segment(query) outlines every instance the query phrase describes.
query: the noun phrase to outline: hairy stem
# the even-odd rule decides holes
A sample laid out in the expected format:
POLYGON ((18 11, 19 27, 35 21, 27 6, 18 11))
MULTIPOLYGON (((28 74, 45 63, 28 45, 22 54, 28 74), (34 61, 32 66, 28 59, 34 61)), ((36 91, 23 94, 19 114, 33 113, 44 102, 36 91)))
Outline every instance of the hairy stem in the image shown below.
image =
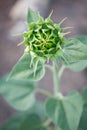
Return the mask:
POLYGON ((59 70, 58 65, 56 62, 53 62, 53 74, 54 88, 54 95, 56 96, 58 94, 60 86, 60 80, 62 75, 65 68, 65 66, 63 64, 62 66, 59 70))
POLYGON ((65 68, 65 66, 63 64, 59 71, 58 76, 59 80, 60 79, 62 75, 65 68))
POLYGON ((49 91, 39 88, 37 88, 36 91, 38 93, 40 93, 48 97, 51 97, 52 95, 49 91))
POLYGON ((53 67, 47 64, 45 64, 45 67, 52 71, 53 71, 53 67))
POLYGON ((53 61, 53 75, 54 87, 54 95, 56 96, 58 94, 59 90, 59 84, 58 71, 58 66, 55 61, 54 63, 53 61))

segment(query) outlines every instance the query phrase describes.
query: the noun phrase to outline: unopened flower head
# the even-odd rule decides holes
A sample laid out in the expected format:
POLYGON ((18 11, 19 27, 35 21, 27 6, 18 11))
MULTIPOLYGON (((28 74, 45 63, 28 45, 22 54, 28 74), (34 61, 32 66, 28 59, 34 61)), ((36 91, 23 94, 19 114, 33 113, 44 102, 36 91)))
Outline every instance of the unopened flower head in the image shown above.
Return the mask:
POLYGON ((35 23, 30 24, 27 32, 23 33, 24 39, 24 44, 28 47, 26 48, 27 52, 28 52, 32 55, 35 55, 43 58, 47 58, 45 59, 49 58, 49 59, 54 57, 57 56, 61 49, 62 44, 64 44, 64 37, 63 39, 64 33, 62 28, 60 28, 60 24, 54 24, 50 18, 48 16, 48 18, 44 20, 41 18, 35 23))

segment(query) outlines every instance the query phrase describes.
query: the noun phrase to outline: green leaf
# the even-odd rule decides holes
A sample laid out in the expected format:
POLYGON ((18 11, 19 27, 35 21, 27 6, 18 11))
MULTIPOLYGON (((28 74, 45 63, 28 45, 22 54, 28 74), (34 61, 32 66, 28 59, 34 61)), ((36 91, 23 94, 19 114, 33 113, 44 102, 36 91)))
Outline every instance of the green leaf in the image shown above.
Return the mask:
POLYGON ((82 42, 83 44, 87 45, 87 36, 83 35, 85 36, 76 36, 75 38, 82 42))
POLYGON ((83 60, 81 61, 76 62, 69 64, 71 65, 67 65, 67 69, 68 68, 74 71, 74 72, 78 72, 84 70, 87 66, 87 60, 83 60))
POLYGON ((38 114, 42 121, 44 121, 45 120, 47 116, 45 110, 44 103, 36 100, 34 104, 28 111, 29 113, 36 112, 34 113, 38 114))
POLYGON ((84 107, 81 119, 79 125, 79 129, 82 130, 87 130, 87 105, 85 106, 84 107))
POLYGON ((87 87, 84 87, 82 90, 82 95, 84 104, 82 116, 80 121, 79 126, 80 130, 87 130, 87 87))
POLYGON ((48 99, 46 103, 46 110, 47 114, 54 122, 57 126, 63 130, 76 130, 79 124, 80 118, 81 117, 83 104, 81 96, 80 97, 79 93, 75 92, 73 92, 66 97, 60 97, 62 98, 58 97, 54 98, 53 97, 48 99))
POLYGON ((83 60, 87 60, 87 45, 83 44, 82 42, 75 38, 70 38, 72 39, 68 39, 66 44, 64 45, 63 49, 64 57, 66 58, 67 62, 68 63, 77 62, 83 60))
POLYGON ((27 20, 28 24, 30 24, 34 22, 37 22, 40 18, 39 14, 29 8, 28 11, 27 20))
POLYGON ((72 38, 67 40, 65 45, 63 47, 63 52, 61 56, 64 63, 65 63, 66 67, 71 69, 72 70, 76 71, 80 71, 87 67, 87 50, 86 37, 85 40, 81 39, 81 37, 74 37, 76 38, 72 38))
POLYGON ((11 106, 12 106, 16 109, 21 110, 26 110, 30 108, 34 103, 35 101, 34 92, 35 88, 35 84, 33 81, 33 83, 27 80, 24 81, 20 80, 11 80, 5 81, 7 80, 1 80, 0 83, 0 92, 11 106))
POLYGON ((87 87, 84 87, 82 91, 83 101, 84 101, 84 105, 87 105, 87 87))
POLYGON ((24 114, 26 113, 22 113, 16 116, 5 124, 0 130, 46 130, 48 129, 44 127, 43 124, 43 123, 40 117, 35 113, 28 113, 24 114))
POLYGON ((0 130, 47 130, 43 125, 43 120, 44 122, 46 118, 46 114, 44 113, 44 109, 43 105, 45 105, 41 102, 37 102, 37 100, 34 104, 28 111, 22 112, 11 119, 5 123, 5 126, 4 124, 0 130))
POLYGON ((40 80, 42 77, 43 79, 43 77, 45 73, 45 68, 43 63, 39 61, 36 69, 36 64, 32 63, 34 64, 31 64, 31 60, 32 60, 30 55, 28 54, 24 54, 23 56, 14 67, 11 72, 9 78, 10 79, 17 79, 34 81, 40 80))

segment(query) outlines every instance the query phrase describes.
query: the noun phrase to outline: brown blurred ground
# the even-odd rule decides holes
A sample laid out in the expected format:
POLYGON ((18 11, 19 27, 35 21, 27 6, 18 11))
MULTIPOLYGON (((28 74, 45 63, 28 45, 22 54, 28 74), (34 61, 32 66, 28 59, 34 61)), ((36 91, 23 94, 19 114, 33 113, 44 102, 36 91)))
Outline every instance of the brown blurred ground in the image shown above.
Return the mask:
MULTIPOLYGON (((17 44, 22 40, 18 38, 16 39, 15 37, 14 40, 9 37, 9 31, 13 25, 13 22, 8 15, 10 11, 11 8, 16 1, 17 0, 7 0, 9 1, 4 0, 0 0, 0 76, 4 75, 5 74, 10 71, 12 67, 16 62, 22 54, 23 52, 24 47, 23 46, 17 47, 17 44)), ((56 22, 61 20, 65 17, 68 17, 68 19, 65 23, 64 25, 70 26, 74 26, 75 28, 76 29, 72 30, 72 35, 80 34, 84 34, 87 35, 87 0, 60 0, 62 1, 55 0, 51 0, 50 6, 50 10, 54 9, 54 12, 52 16, 52 19, 56 22)), ((61 89, 65 94, 73 89, 75 89, 80 90, 83 86, 87 85, 87 78, 84 72, 74 73, 69 70, 66 70, 62 78, 61 87, 62 85, 61 89)), ((16 111, 9 107, 9 106, 0 96, 0 124, 1 124, 7 119, 15 113, 15 112, 16 111)), ((45 77, 40 84, 40 86, 50 90, 52 90, 52 76, 50 76, 50 72, 48 70, 47 73, 45 77), (49 74, 49 78, 48 76, 49 74)))

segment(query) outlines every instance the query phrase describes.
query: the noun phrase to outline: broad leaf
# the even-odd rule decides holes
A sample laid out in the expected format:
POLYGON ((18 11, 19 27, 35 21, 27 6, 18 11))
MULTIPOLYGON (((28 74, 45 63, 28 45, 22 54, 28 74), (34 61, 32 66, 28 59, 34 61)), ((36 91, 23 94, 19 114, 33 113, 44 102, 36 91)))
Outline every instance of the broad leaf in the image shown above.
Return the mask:
MULTIPOLYGON (((61 56, 64 63, 66 64, 67 68, 69 68, 75 71, 80 71, 87 67, 87 47, 86 40, 80 39, 82 38, 80 37, 75 37, 77 38, 72 38, 67 40, 65 45, 63 47, 63 52, 61 56)), ((86 37, 84 38, 86 39, 86 37)))
POLYGON ((23 56, 14 67, 11 72, 9 78, 10 79, 17 79, 26 80, 35 81, 39 80, 43 77, 45 73, 45 69, 43 63, 42 64, 39 60, 37 67, 36 68, 36 64, 32 63, 34 64, 31 64, 32 61, 30 60, 32 60, 30 55, 28 54, 24 54, 23 56))
POLYGON ((84 106, 82 115, 79 125, 79 129, 82 130, 87 130, 87 87, 85 87, 84 89, 83 87, 82 97, 83 95, 84 106))
POLYGON ((82 93, 84 104, 85 105, 87 105, 87 87, 84 87, 82 93))
POLYGON ((37 22, 40 18, 39 14, 29 8, 28 11, 27 20, 28 24, 30 24, 34 22, 37 22))
POLYGON ((54 124, 55 122, 57 126, 63 130, 76 130, 79 124, 80 119, 82 112, 82 108, 83 104, 81 96, 76 92, 74 92, 70 94, 66 97, 58 98, 59 97, 53 98, 53 97, 48 99, 46 103, 46 110, 47 114, 54 122, 54 124))
POLYGON ((38 114, 42 121, 44 121, 47 117, 45 110, 44 103, 36 100, 34 104, 28 111, 30 113, 34 112, 34 113, 38 114))
POLYGON ((19 110, 25 110, 29 109, 34 103, 35 99, 34 95, 35 85, 34 81, 33 83, 27 80, 24 81, 20 80, 11 80, 5 81, 7 80, 1 80, 0 83, 0 92, 8 102, 10 105, 19 110))
POLYGON ((82 130, 87 130, 87 105, 85 106, 84 107, 81 119, 79 125, 79 129, 82 130))
POLYGON ((83 35, 85 36, 76 36, 75 38, 82 42, 83 44, 87 45, 87 36, 83 35))
POLYGON ((72 39, 68 39, 66 44, 64 45, 63 49, 63 53, 67 63, 71 63, 76 62, 83 60, 87 60, 87 45, 83 44, 82 42, 75 38, 70 38, 72 39))
POLYGON ((35 113, 22 113, 16 116, 5 124, 0 130, 46 130, 48 129, 43 126, 41 118, 39 117, 40 116, 35 113))
POLYGON ((67 68, 68 68, 74 71, 74 72, 78 72, 81 71, 87 67, 87 60, 80 60, 82 61, 75 62, 68 65, 67 64, 67 68))

